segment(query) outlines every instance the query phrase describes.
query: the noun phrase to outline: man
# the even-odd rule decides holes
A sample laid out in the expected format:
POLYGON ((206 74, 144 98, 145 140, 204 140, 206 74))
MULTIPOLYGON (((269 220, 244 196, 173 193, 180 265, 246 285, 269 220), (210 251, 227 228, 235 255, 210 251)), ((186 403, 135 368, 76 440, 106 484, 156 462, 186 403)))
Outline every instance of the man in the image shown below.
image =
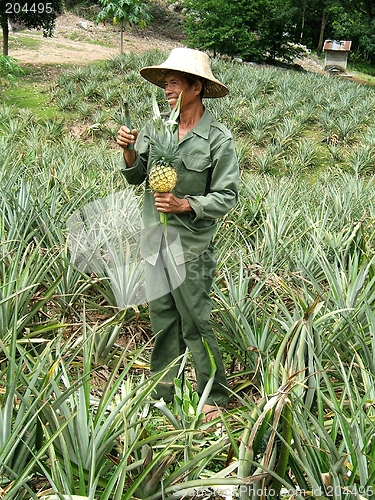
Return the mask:
MULTIPOLYGON (((210 361, 201 338, 206 340, 215 359, 216 371, 211 392, 203 408, 206 422, 218 417, 217 406, 225 406, 229 400, 225 372, 217 340, 210 325, 211 301, 209 292, 215 274, 216 264, 212 240, 216 229, 216 220, 233 208, 237 201, 239 172, 232 135, 225 126, 216 121, 203 104, 202 98, 222 98, 229 92, 227 87, 213 76, 208 55, 202 52, 186 48, 175 48, 162 65, 142 68, 140 72, 145 79, 164 89, 166 98, 171 108, 175 107, 179 96, 182 92, 178 122, 178 149, 174 167, 178 173, 176 187, 169 193, 152 192, 149 188, 147 178, 152 166, 150 155, 151 128, 148 123, 140 133, 123 126, 119 129, 117 142, 124 150, 119 167, 130 184, 138 185, 146 181, 143 209, 143 219, 146 233, 151 234, 152 249, 144 252, 143 256, 146 261, 146 274, 158 276, 157 271, 162 266, 167 276, 171 273, 165 254, 166 241, 160 228, 160 213, 167 214, 168 232, 179 241, 182 251, 176 250, 173 256, 176 266, 184 265, 184 276, 177 285, 172 285, 157 297, 149 300, 149 310, 155 341, 151 356, 151 374, 160 372, 188 348, 192 355, 197 381, 197 391, 201 395, 209 378, 210 361), (134 148, 127 148, 134 143, 134 148)), ((174 381, 178 370, 177 366, 169 371, 158 386, 156 398, 173 401, 174 381)), ((155 277, 148 285, 149 290, 160 281, 155 277)), ((168 276, 169 285, 173 279, 168 276)))

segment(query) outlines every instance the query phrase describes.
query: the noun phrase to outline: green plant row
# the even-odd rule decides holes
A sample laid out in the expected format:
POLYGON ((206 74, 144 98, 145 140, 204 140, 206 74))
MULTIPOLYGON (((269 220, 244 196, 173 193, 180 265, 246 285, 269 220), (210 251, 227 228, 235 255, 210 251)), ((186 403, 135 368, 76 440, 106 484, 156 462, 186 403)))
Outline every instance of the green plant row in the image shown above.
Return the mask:
MULTIPOLYGON (((137 224, 141 192, 129 189, 117 168, 119 154, 105 129, 87 138, 73 136, 70 122, 37 119, 31 112, 3 105, 0 109, 0 409, 0 493, 4 499, 43 498, 146 500, 229 497, 242 499, 319 497, 341 499, 373 498, 375 479, 374 415, 375 384, 374 331, 375 272, 373 146, 373 91, 346 81, 216 61, 214 70, 232 89, 232 99, 206 103, 233 129, 241 164, 240 198, 237 207, 220 222, 216 236, 218 271, 213 290, 213 325, 219 336, 232 391, 231 406, 212 424, 202 424, 201 403, 191 383, 176 380, 177 399, 172 407, 153 400, 152 392, 157 380, 148 376, 149 353, 152 342, 146 303, 128 292, 140 280, 135 233, 129 229, 137 224), (271 168, 259 169, 254 159, 271 155, 271 168), (265 138, 257 142, 249 132, 265 126, 265 138), (294 155, 294 168, 284 168, 290 154, 294 155), (117 231, 122 214, 126 224, 123 231, 117 231), (78 235, 78 245, 72 247, 71 234, 78 235), (341 123, 341 129, 329 128, 322 115, 331 125, 341 123), (308 155, 306 143, 315 145, 308 155), (268 112, 274 118, 262 122, 268 112), (307 108, 314 109, 306 120, 307 108)), ((132 95, 130 85, 121 87, 138 127, 149 117, 147 87, 140 83, 132 95)), ((113 75, 131 73, 137 82, 136 70, 156 55, 126 56, 113 62, 113 75)), ((65 72, 54 84, 57 93, 81 74, 90 73, 93 80, 99 66, 65 72)))
MULTIPOLYGON (((375 100, 374 89, 339 77, 291 71, 274 68, 253 66, 215 58, 212 69, 230 88, 229 97, 217 100, 209 100, 206 104, 220 120, 224 121, 235 134, 238 154, 242 167, 260 173, 286 174, 306 173, 334 166, 359 174, 371 170, 374 160, 374 116, 375 100)), ((116 137, 118 126, 124 122, 124 101, 128 101, 134 127, 141 127, 149 117, 152 108, 150 85, 139 76, 139 68, 164 60, 165 54, 155 49, 136 57, 133 53, 114 57, 102 64, 83 67, 64 71, 57 80, 52 90, 53 101, 60 109, 74 112, 88 127, 95 137, 116 137)), ((162 94, 160 90, 159 98, 162 105, 162 94)))

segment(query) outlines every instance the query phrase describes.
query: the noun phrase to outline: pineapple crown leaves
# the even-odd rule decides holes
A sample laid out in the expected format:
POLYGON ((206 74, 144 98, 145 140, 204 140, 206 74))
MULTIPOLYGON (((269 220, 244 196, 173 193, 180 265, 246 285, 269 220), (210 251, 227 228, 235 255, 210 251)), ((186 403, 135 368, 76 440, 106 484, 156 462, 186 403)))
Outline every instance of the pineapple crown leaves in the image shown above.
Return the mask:
POLYGON ((150 154, 154 161, 159 161, 170 165, 176 153, 178 142, 175 137, 175 132, 178 125, 177 120, 180 112, 180 108, 182 93, 180 94, 173 110, 172 110, 168 119, 163 119, 156 99, 156 95, 154 92, 152 96, 153 112, 153 128, 151 136, 151 147, 150 154))
POLYGON ((177 101, 175 106, 171 112, 169 117, 166 121, 162 119, 160 110, 157 102, 156 95, 155 91, 152 95, 152 103, 153 109, 154 121, 159 122, 163 122, 165 126, 169 127, 170 126, 178 125, 177 119, 180 113, 181 102, 182 96, 182 91, 180 94, 177 101))

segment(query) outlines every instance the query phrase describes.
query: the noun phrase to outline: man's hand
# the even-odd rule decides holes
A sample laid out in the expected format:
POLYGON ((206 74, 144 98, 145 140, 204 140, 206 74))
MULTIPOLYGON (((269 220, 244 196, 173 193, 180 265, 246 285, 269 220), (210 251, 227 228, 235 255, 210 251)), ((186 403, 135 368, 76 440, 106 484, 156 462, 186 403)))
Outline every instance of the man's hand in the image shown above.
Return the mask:
POLYGON ((125 126, 121 126, 118 132, 117 140, 117 144, 121 146, 123 149, 127 149, 128 145, 130 144, 134 144, 138 135, 138 131, 135 129, 131 130, 125 126))
POLYGON ((136 140, 139 132, 135 129, 131 130, 125 126, 121 126, 118 132, 117 140, 117 144, 123 148, 123 153, 126 164, 130 168, 133 164, 135 160, 136 155, 134 149, 129 150, 128 147, 129 144, 134 144, 136 140))
POLYGON ((158 211, 164 213, 175 213, 192 212, 193 210, 188 200, 184 198, 178 198, 171 193, 164 193, 154 192, 155 206, 158 211))

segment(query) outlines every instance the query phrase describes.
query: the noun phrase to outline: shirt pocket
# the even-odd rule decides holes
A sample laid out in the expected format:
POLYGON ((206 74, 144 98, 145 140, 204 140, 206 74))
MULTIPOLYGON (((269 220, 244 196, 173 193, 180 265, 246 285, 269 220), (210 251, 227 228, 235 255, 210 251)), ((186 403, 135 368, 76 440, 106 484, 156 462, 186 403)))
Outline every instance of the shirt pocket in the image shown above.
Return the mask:
POLYGON ((181 171, 179 168, 178 179, 175 191, 177 196, 193 195, 205 195, 209 192, 209 188, 211 177, 211 159, 200 155, 199 156, 195 155, 184 154, 181 160, 181 171))

